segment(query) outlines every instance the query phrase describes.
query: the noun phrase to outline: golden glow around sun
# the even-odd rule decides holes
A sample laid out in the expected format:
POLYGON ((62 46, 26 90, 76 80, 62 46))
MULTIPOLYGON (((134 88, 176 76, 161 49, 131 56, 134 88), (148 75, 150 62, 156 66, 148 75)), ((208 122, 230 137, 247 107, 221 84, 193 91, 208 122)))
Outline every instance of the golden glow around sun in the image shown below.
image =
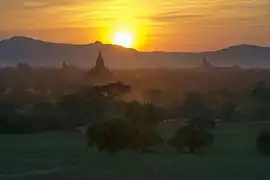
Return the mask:
POLYGON ((117 31, 119 32, 115 32, 115 34, 113 34, 112 40, 114 44, 128 48, 130 48, 134 46, 134 34, 132 32, 126 31, 117 31))
POLYGON ((105 27, 100 31, 100 40, 105 43, 113 44, 121 46, 127 48, 140 49, 144 48, 144 44, 146 40, 148 29, 142 24, 126 20, 127 21, 119 22, 112 22, 111 26, 105 27))

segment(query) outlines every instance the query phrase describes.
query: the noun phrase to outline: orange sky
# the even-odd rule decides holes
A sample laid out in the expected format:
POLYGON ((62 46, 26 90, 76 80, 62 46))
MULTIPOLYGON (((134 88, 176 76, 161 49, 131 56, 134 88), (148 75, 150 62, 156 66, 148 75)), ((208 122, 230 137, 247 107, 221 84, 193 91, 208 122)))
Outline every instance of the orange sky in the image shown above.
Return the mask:
POLYGON ((241 44, 245 43, 270 46, 270 0, 158 0, 96 0, 0 0, 0 39, 16 35, 23 35, 56 42, 67 42, 79 44, 92 42, 97 40, 101 40, 105 43, 112 43, 112 33, 122 30, 127 30, 132 32, 136 38, 136 42, 134 48, 146 51, 158 50, 175 51, 197 51, 217 49, 235 44, 241 44))

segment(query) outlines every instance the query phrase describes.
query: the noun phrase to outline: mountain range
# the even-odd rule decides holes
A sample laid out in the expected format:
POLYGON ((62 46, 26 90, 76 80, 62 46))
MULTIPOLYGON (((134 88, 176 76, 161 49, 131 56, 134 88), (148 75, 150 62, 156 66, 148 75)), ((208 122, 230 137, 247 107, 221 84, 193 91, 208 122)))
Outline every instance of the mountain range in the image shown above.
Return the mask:
POLYGON ((48 42, 27 37, 16 36, 0 41, 0 66, 15 65, 21 62, 26 62, 34 66, 44 66, 48 67, 55 66, 60 66, 64 60, 65 61, 76 66, 83 68, 91 68, 94 64, 99 51, 102 51, 106 64, 111 68, 117 68, 122 69, 131 68, 135 69, 142 68, 146 69, 151 68, 192 68, 200 65, 205 56, 213 65, 222 66, 239 66, 245 68, 270 68, 270 47, 265 47, 253 45, 246 45, 246 44, 231 46, 230 47, 214 51, 198 52, 164 52, 166 51, 143 52, 114 45, 97 42, 88 44, 80 45, 48 42))

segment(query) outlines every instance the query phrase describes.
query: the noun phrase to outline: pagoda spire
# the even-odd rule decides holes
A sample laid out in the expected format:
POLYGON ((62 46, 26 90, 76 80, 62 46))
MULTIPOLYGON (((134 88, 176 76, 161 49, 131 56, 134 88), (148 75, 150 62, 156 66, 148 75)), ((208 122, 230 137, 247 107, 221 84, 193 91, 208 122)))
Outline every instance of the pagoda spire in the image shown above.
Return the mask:
POLYGON ((96 63, 96 67, 99 68, 105 68, 105 63, 103 58, 102 55, 101 51, 99 51, 98 57, 96 63))
POLYGON ((205 54, 204 56, 202 64, 202 67, 207 68, 212 67, 212 65, 208 60, 205 54))
POLYGON ((113 74, 110 70, 110 69, 106 67, 104 59, 103 59, 101 51, 99 51, 97 59, 94 67, 90 69, 89 76, 90 74, 89 78, 91 82, 92 83, 96 84, 108 82, 113 79, 113 74))
POLYGON ((208 61, 206 55, 204 55, 203 59, 203 63, 204 65, 208 64, 208 61))
POLYGON ((62 62, 62 68, 64 69, 68 67, 69 65, 68 64, 65 60, 63 61, 62 62))

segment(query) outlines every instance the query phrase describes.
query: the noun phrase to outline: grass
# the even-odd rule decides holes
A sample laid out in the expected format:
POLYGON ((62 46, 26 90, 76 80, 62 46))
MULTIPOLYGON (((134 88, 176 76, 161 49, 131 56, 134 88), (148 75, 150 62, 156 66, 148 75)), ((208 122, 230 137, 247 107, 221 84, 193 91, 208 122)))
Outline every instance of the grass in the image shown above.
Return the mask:
POLYGON ((270 179, 270 157, 263 157, 257 154, 255 146, 255 140, 258 127, 253 125, 251 126, 240 124, 227 124, 219 126, 215 133, 216 138, 215 144, 196 155, 180 155, 175 153, 153 154, 138 154, 134 152, 122 152, 114 156, 104 153, 99 153, 92 149, 85 149, 85 145, 84 136, 79 133, 45 133, 34 135, 1 135, 0 138, 1 145, 0 150, 0 180, 6 180, 16 179, 37 180, 102 180, 112 179, 129 180, 161 180, 166 179, 179 180, 183 179, 192 180, 228 180, 234 179, 247 180, 266 180, 270 179))

